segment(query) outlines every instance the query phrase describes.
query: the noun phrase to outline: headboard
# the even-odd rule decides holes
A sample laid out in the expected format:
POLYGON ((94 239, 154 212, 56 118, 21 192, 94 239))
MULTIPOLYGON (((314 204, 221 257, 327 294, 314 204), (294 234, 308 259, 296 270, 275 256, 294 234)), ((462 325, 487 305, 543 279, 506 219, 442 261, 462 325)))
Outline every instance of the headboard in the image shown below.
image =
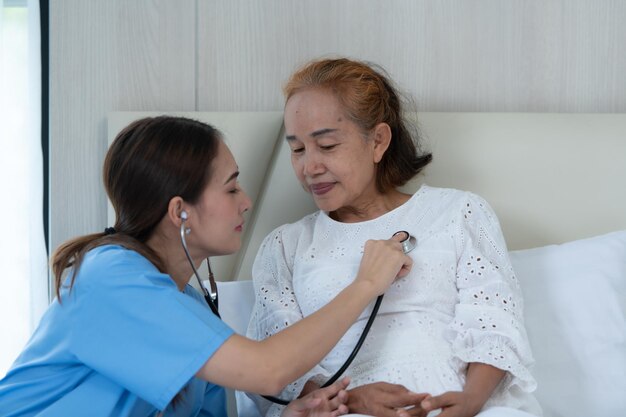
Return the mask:
MULTIPOLYGON (((522 249, 564 242, 626 228, 626 114, 477 113, 458 113, 427 112, 410 115, 416 120, 426 148, 433 152, 434 161, 424 172, 403 188, 407 191, 415 191, 423 181, 429 185, 470 190, 482 196, 492 205, 500 220, 509 249, 522 249)), ((108 125, 109 144, 122 128, 138 118, 163 114, 185 116, 209 123, 221 130, 239 165, 241 184, 255 204, 247 219, 242 249, 238 254, 212 259, 212 266, 218 280, 250 279, 252 262, 263 237, 280 224, 294 221, 316 209, 311 199, 299 186, 291 169, 289 153, 282 130, 282 112, 115 112, 109 114, 108 125)), ((108 225, 114 224, 113 213, 109 207, 108 225)))

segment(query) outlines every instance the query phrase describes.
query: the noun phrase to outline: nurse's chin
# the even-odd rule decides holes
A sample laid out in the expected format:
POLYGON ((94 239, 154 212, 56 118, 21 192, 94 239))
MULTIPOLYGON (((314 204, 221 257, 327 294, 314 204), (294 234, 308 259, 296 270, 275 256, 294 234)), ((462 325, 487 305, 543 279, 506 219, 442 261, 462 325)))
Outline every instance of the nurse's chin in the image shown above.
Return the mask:
POLYGON ((240 250, 242 245, 241 239, 237 239, 237 241, 232 243, 228 245, 225 245, 211 252, 213 253, 207 257, 221 256, 225 256, 234 254, 240 250))

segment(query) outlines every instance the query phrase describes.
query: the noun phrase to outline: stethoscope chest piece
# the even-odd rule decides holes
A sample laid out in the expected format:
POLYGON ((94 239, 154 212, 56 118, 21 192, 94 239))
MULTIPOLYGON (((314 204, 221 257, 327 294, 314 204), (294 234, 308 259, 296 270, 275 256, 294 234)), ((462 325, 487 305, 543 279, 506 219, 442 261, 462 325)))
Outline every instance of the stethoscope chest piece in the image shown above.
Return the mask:
POLYGON ((412 251, 416 247, 417 243, 417 239, 406 231, 399 231, 395 233, 392 236, 401 235, 403 236, 403 238, 400 242, 402 246, 402 249, 405 254, 407 254, 412 251))

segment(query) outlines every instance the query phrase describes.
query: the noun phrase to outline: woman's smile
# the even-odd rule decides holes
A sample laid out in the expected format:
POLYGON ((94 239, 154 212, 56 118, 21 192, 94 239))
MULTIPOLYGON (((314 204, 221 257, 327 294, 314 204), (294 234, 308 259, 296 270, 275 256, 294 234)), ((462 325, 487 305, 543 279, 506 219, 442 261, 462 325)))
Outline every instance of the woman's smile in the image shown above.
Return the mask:
POLYGON ((326 182, 322 183, 310 184, 309 188, 314 195, 321 195, 325 194, 331 190, 334 187, 335 183, 331 182, 326 182))

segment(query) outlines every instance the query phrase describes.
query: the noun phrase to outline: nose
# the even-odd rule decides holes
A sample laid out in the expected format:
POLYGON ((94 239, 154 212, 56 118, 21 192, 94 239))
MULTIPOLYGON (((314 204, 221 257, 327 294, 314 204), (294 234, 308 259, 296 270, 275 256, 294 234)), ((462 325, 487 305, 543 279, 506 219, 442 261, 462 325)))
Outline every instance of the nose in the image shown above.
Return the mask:
POLYGON ((242 190, 243 201, 242 202, 240 206, 241 208, 241 212, 243 213, 247 211, 252 208, 252 202, 248 195, 242 190))
POLYGON ((303 168, 303 172, 305 176, 314 176, 320 174, 324 172, 324 166, 319 156, 316 152, 308 152, 302 159, 303 168))

